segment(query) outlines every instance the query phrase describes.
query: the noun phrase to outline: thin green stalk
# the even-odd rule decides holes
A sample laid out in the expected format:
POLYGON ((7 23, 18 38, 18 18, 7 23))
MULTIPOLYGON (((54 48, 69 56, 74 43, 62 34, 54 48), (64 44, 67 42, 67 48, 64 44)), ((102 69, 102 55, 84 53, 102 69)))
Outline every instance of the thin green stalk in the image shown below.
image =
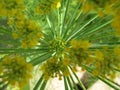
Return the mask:
POLYGON ((89 36, 86 35, 86 37, 82 36, 83 37, 79 37, 77 38, 83 39, 87 39, 92 41, 96 41, 94 40, 98 41, 97 40, 105 38, 105 39, 108 38, 113 37, 113 34, 109 34, 103 35, 101 34, 100 36, 96 36, 90 35, 91 36, 87 35, 89 36))
POLYGON ((4 84, 1 88, 0 86, 0 90, 6 90, 6 89, 8 85, 8 83, 4 84))
MULTIPOLYGON (((68 9, 70 0, 67 0, 67 4, 65 10, 63 6, 64 11, 63 14, 64 14, 63 17, 61 15, 61 23, 60 26, 61 24, 60 31, 60 37, 62 35, 64 26, 65 25, 65 21, 68 9)), ((62 13, 61 12, 61 14, 62 14, 62 13)))
POLYGON ((11 35, 11 32, 9 31, 12 31, 6 28, 0 27, 0 31, 1 33, 5 33, 9 35, 11 35))
POLYGON ((70 79, 71 79, 74 85, 75 89, 76 90, 78 90, 78 87, 76 85, 75 81, 74 81, 72 76, 70 74, 70 79))
POLYGON ((41 90, 45 90, 45 87, 47 83, 46 79, 45 81, 44 79, 43 83, 42 83, 40 88, 38 89, 41 90))
POLYGON ((83 84, 76 74, 76 73, 73 72, 71 66, 70 67, 70 68, 73 74, 78 81, 79 85, 81 86, 83 90, 86 90, 85 86, 83 84))
POLYGON ((11 44, 15 45, 16 44, 17 46, 18 42, 15 40, 9 40, 9 41, 4 39, 2 40, 1 38, 0 42, 6 44, 11 44))
MULTIPOLYGON (((71 35, 78 31, 85 23, 83 24, 84 21, 87 16, 88 15, 84 15, 81 19, 80 21, 74 21, 70 27, 69 28, 65 28, 68 30, 65 37, 64 38, 66 41, 70 36, 71 38, 71 35)), ((82 29, 79 33, 83 31, 82 29)), ((78 34, 74 35, 77 36, 77 35, 78 34)), ((82 13, 82 12, 81 11, 81 13, 82 13)))
POLYGON ((66 41, 68 42, 69 41, 74 37, 83 29, 90 23, 98 17, 97 15, 95 16, 86 23, 79 29, 77 30, 79 31, 77 31, 70 36, 66 41))
MULTIPOLYGON (((116 90, 120 90, 120 86, 119 86, 115 83, 110 81, 109 79, 105 78, 103 78, 103 77, 99 75, 100 76, 96 76, 96 77, 111 87, 116 90)), ((92 69, 85 65, 82 66, 88 71, 88 72, 92 74, 92 69)))
POLYGON ((85 86, 83 84, 76 74, 74 72, 74 75, 78 81, 79 85, 84 89, 82 90, 86 90, 85 86))
POLYGON ((84 36, 86 35, 87 36, 93 34, 100 29, 109 24, 113 21, 111 20, 109 21, 108 21, 105 23, 101 25, 94 29, 90 30, 89 30, 88 34, 87 31, 84 36))
POLYGON ((0 49, 0 54, 4 54, 15 53, 28 53, 39 52, 43 52, 42 49, 0 49))
POLYGON ((64 84, 65 90, 69 90, 68 84, 65 76, 64 77, 64 84))
POLYGON ((55 33, 54 34, 54 29, 50 20, 48 16, 49 15, 46 15, 46 19, 48 24, 50 28, 50 30, 52 34, 53 37, 55 33))
POLYGON ((44 53, 44 54, 39 56, 31 61, 29 62, 33 64, 33 66, 37 65, 43 62, 52 56, 51 55, 50 53, 44 53))
POLYGON ((92 46, 88 49, 97 49, 105 47, 105 46, 109 48, 112 48, 117 45, 115 44, 110 44, 112 45, 106 44, 92 44, 92 46))
POLYGON ((73 87, 69 77, 66 77, 67 80, 70 87, 70 90, 73 90, 73 87))
MULTIPOLYGON (((82 8, 81 10, 75 20, 75 21, 78 20, 78 19, 81 15, 83 11, 82 12, 82 8)), ((86 1, 87 0, 85 0, 80 4, 83 4, 84 5, 86 1)))
POLYGON ((22 89, 25 90, 30 90, 30 83, 28 81, 27 85, 22 89))
POLYGON ((107 84, 111 87, 116 90, 120 90, 120 86, 116 85, 118 84, 112 82, 108 80, 103 78, 104 77, 98 76, 98 78, 106 84, 107 84))
POLYGON ((78 10, 81 4, 79 2, 79 5, 78 5, 73 13, 73 15, 71 16, 69 21, 66 26, 68 27, 64 30, 63 37, 64 39, 66 37, 67 33, 71 26, 75 21, 75 18, 78 10))
POLYGON ((34 90, 38 90, 38 89, 40 86, 43 80, 43 75, 44 77, 43 73, 42 76, 41 76, 33 89, 34 90))
POLYGON ((114 68, 115 71, 120 72, 120 69, 118 69, 114 68))
POLYGON ((61 18, 61 10, 60 12, 61 8, 60 7, 57 11, 57 28, 59 31, 59 36, 61 32, 60 30, 61 18))

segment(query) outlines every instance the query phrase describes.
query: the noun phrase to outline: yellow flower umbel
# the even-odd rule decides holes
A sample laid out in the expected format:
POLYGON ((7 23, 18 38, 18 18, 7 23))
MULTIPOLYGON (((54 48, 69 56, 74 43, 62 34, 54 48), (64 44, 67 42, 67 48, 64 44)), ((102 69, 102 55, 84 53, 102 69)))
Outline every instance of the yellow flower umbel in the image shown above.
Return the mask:
POLYGON ((40 71, 41 69, 44 75, 44 79, 46 80, 50 78, 53 78, 58 77, 60 81, 62 78, 62 76, 68 76, 70 74, 66 64, 62 61, 59 61, 58 58, 52 58, 50 59, 45 63, 42 65, 40 71))
POLYGON ((77 49, 82 48, 80 49, 87 50, 91 45, 91 43, 87 40, 72 40, 71 43, 72 48, 77 49))
POLYGON ((88 13, 90 10, 94 10, 96 7, 96 5, 92 2, 86 1, 82 8, 84 13, 88 13))
POLYGON ((16 16, 16 20, 14 21, 17 28, 17 30, 15 31, 13 31, 13 38, 16 39, 20 39, 21 44, 22 48, 29 48, 35 46, 39 43, 39 40, 42 36, 40 25, 39 27, 34 21, 27 19, 20 13, 18 13, 20 14, 16 16))
POLYGON ((100 50, 96 50, 95 53, 95 58, 100 61, 104 60, 104 56, 102 52, 100 50))
MULTIPOLYGON (((93 11, 97 13, 98 13, 99 16, 102 17, 106 14, 109 15, 113 15, 116 11, 120 3, 120 0, 114 0, 116 1, 112 0, 107 1, 109 0, 82 0, 83 5, 82 8, 84 13, 87 13, 93 11)), ((80 2, 82 1, 80 0, 79 0, 80 2)))
POLYGON ((95 55, 96 62, 95 63, 95 70, 93 70, 93 74, 96 75, 101 75, 106 77, 110 77, 112 79, 115 77, 116 73, 114 69, 119 69, 120 68, 120 64, 117 62, 120 62, 120 54, 119 56, 120 47, 116 47, 112 49, 107 48, 109 49, 101 50, 96 50, 95 55))
POLYGON ((81 66, 83 64, 90 65, 88 64, 92 63, 93 59, 90 55, 91 55, 91 53, 88 49, 91 45, 91 43, 89 41, 85 40, 72 40, 71 42, 71 46, 72 46, 69 51, 70 55, 71 58, 70 58, 73 65, 76 65, 72 67, 75 67, 77 65, 81 66))
POLYGON ((1 12, 0 10, 0 16, 14 16, 17 12, 18 8, 19 9, 23 10, 24 9, 23 0, 1 0, 0 3, 0 8, 1 12))
MULTIPOLYGON (((112 27, 115 28, 116 32, 116 36, 117 34, 119 37, 120 33, 120 12, 119 11, 117 12, 116 13, 114 16, 112 24, 112 27)), ((119 8, 119 10, 120 10, 120 9, 119 8)))
POLYGON ((114 51, 114 53, 118 56, 120 56, 120 47, 118 46, 116 46, 113 51, 114 51))
POLYGON ((60 1, 61 0, 48 0, 50 1, 46 0, 41 0, 43 1, 40 1, 39 5, 36 7, 35 12, 41 14, 47 14, 51 12, 53 10, 60 7, 61 6, 60 1))
POLYGON ((17 86, 21 88, 25 86, 28 81, 32 76, 32 64, 30 64, 26 62, 24 57, 21 56, 16 54, 17 55, 12 54, 14 55, 6 55, 3 59, 1 63, 0 63, 3 70, 2 71, 1 75, 3 76, 2 81, 6 83, 6 82, 10 85, 17 86))

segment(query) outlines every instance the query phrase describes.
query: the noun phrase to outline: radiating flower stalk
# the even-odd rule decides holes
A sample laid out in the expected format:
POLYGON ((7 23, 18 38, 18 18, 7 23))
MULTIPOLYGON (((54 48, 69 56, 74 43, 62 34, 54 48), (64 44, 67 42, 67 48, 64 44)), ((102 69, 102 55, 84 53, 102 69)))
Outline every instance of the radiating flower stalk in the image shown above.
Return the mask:
MULTIPOLYGON (((81 69, 90 73, 95 77, 96 77, 112 87, 113 89, 119 90, 120 87, 112 81, 116 77, 118 72, 120 72, 120 19, 120 12, 119 14, 120 6, 120 0, 115 0, 117 1, 111 0, 2 0, 0 3, 0 38, 1 36, 0 45, 0 89, 8 87, 10 85, 18 87, 22 90, 26 83, 28 83, 30 79, 36 77, 32 75, 32 68, 38 65, 40 70, 42 74, 32 90, 44 90, 47 83, 51 78, 57 78, 64 81, 65 90, 74 90, 74 81, 73 76, 75 76, 83 90, 87 90, 86 89, 76 74, 78 65, 81 69)), ((79 90, 76 87, 75 90, 79 90)))

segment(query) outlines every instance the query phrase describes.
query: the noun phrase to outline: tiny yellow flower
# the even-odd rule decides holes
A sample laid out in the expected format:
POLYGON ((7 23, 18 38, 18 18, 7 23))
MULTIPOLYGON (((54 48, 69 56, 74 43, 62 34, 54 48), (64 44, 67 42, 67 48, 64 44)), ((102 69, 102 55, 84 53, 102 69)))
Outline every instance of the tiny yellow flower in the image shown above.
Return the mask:
MULTIPOLYGON (((3 72, 3 69, 0 63, 0 75, 3 72)), ((0 62, 1 63, 1 62, 0 62)))
POLYGON ((21 88, 22 86, 23 88, 31 77, 32 75, 32 65, 26 62, 24 57, 21 56, 17 54, 12 54, 14 55, 8 55, 4 57, 1 63, 1 66, 3 69, 2 73, 4 74, 2 75, 7 77, 3 77, 3 81, 6 82, 7 80, 8 84, 15 86, 17 85, 17 86, 21 88))
POLYGON ((72 39, 71 44, 74 49, 77 49, 82 48, 83 50, 87 50, 91 45, 91 43, 89 41, 85 40, 73 40, 72 39))
POLYGON ((94 73, 92 74, 96 76, 100 74, 99 70, 95 70, 91 73, 94 73))
POLYGON ((12 35, 14 39, 18 39, 18 37, 19 37, 17 33, 12 33, 12 35))
POLYGON ((114 53, 119 56, 120 56, 120 47, 118 46, 117 45, 114 49, 114 53))
POLYGON ((57 2, 57 8, 60 8, 61 7, 61 3, 59 2, 57 2))
POLYGON ((86 13, 90 11, 95 9, 96 5, 94 4, 92 3, 94 2, 88 2, 86 1, 82 8, 84 13, 86 13))
POLYGON ((100 50, 96 50, 95 53, 95 55, 96 59, 102 61, 100 60, 104 60, 104 56, 102 52, 100 50))
POLYGON ((99 17, 103 17, 105 15, 103 11, 102 10, 98 11, 98 13, 99 17))

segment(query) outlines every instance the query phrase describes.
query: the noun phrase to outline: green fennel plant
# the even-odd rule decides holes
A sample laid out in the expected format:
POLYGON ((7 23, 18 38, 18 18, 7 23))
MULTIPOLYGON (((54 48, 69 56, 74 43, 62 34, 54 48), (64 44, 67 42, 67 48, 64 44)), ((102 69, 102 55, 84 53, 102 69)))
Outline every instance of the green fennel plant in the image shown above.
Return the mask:
POLYGON ((119 18, 120 2, 119 0, 114 1, 112 0, 108 1, 108 0, 49 0, 4 0, 0 2, 0 10, 1 8, 0 16, 0 47, 0 88, 1 90, 10 86, 19 87, 20 90, 25 90, 30 89, 29 80, 32 78, 40 77, 39 78, 31 89, 34 90, 44 90, 47 84, 51 78, 58 78, 59 80, 63 80, 64 84, 65 90, 80 90, 76 85, 74 78, 78 81, 78 83, 83 90, 88 90, 83 83, 79 78, 75 72, 78 72, 77 67, 80 67, 94 77, 102 81, 108 85, 116 90, 120 90, 120 86, 114 82, 113 78, 114 79, 120 71, 120 28, 119 24, 120 24, 119 18), (35 73, 38 69, 40 71, 40 75, 33 74, 34 71, 35 73), (37 70, 33 69, 37 66, 37 70))

